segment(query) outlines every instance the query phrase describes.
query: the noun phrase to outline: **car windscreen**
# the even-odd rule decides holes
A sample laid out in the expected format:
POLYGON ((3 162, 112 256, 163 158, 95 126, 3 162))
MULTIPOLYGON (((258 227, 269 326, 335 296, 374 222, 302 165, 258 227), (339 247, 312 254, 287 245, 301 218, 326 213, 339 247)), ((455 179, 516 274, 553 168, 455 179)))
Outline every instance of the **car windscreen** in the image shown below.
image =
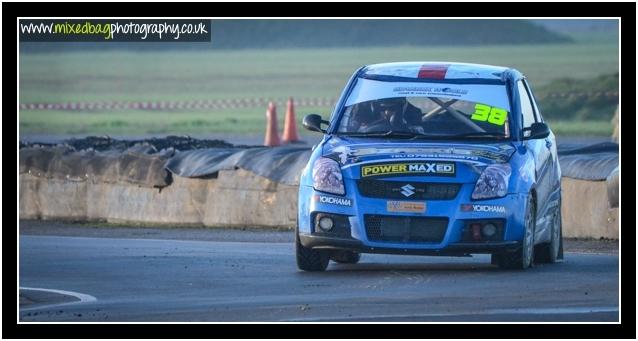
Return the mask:
POLYGON ((389 82, 365 79, 358 79, 356 84, 347 100, 336 133, 365 136, 386 136, 446 138, 456 138, 460 137, 509 138, 510 105, 505 85, 495 84, 468 84, 389 82))

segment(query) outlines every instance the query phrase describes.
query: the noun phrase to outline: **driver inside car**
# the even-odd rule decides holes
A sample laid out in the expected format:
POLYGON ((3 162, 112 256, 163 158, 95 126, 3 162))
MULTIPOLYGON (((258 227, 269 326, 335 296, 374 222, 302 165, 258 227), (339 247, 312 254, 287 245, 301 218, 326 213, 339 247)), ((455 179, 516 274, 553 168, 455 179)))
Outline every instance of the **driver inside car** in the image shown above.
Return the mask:
POLYGON ((355 121, 354 126, 357 132, 384 132, 392 130, 395 131, 410 131, 419 132, 423 128, 417 125, 421 122, 422 112, 418 108, 411 104, 402 96, 397 98, 387 98, 358 104, 353 110, 355 121))

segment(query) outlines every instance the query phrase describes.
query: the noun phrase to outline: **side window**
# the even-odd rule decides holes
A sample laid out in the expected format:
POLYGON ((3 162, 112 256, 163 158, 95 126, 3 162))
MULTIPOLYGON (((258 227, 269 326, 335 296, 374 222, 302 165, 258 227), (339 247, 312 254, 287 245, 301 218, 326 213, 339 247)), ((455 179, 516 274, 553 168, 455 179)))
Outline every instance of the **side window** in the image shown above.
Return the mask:
POLYGON ((530 99, 524 85, 522 81, 518 81, 517 84, 521 105, 521 109, 523 117, 523 128, 527 128, 531 126, 535 121, 534 110, 530 99))
POLYGON ((544 121, 541 114, 530 86, 528 82, 525 80, 523 80, 526 87, 533 106, 534 110, 536 114, 536 119, 539 123, 544 121))

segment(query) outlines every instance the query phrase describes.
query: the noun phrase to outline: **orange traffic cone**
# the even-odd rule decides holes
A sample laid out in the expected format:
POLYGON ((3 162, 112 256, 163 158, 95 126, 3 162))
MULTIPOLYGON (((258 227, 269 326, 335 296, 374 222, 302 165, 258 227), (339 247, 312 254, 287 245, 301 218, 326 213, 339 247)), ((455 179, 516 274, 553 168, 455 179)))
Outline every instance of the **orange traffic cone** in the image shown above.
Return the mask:
POLYGON ((276 146, 280 145, 280 140, 278 134, 278 130, 276 112, 276 107, 273 102, 269 102, 268 108, 266 114, 267 122, 265 139, 264 144, 266 146, 276 146))
POLYGON ((295 115, 294 106, 292 96, 287 103, 287 110, 285 118, 283 135, 282 137, 283 143, 289 143, 299 141, 299 137, 297 133, 295 115))

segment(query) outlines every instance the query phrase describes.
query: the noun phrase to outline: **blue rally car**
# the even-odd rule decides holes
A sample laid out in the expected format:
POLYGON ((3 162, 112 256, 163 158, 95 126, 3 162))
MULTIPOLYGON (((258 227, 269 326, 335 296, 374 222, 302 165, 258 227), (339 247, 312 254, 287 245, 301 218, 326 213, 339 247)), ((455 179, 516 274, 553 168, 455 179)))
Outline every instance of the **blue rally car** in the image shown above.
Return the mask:
POLYGON ((562 257, 560 170, 554 135, 542 117, 526 78, 516 69, 484 65, 434 62, 379 63, 362 67, 354 73, 342 93, 329 122, 316 115, 307 115, 302 123, 307 129, 324 133, 322 141, 316 146, 300 180, 296 237, 296 258, 299 269, 310 271, 324 271, 331 260, 340 263, 357 263, 362 253, 458 256, 480 253, 491 254, 492 262, 503 268, 524 269, 538 262, 552 263, 562 257))

